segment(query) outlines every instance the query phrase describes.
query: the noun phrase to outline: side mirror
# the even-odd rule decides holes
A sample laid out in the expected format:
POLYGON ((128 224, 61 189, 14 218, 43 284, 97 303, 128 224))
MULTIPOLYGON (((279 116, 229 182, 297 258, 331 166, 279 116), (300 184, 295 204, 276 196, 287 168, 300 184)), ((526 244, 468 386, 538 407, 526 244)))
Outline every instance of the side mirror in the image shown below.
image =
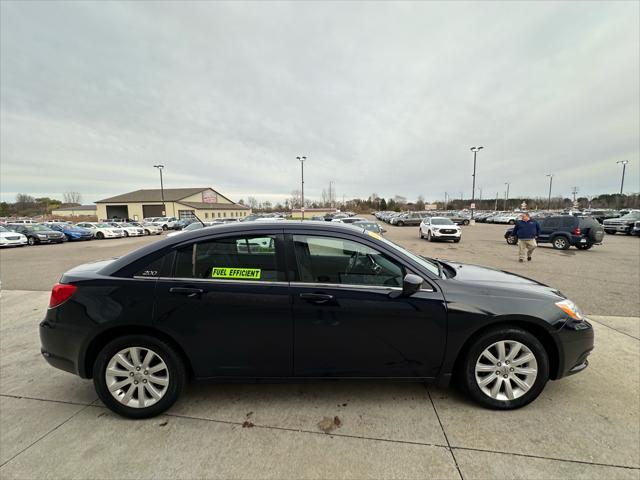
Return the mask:
POLYGON ((419 291, 421 287, 423 282, 423 278, 417 275, 413 274, 408 274, 403 278, 402 292, 395 290, 389 293, 390 298, 408 297, 419 291))

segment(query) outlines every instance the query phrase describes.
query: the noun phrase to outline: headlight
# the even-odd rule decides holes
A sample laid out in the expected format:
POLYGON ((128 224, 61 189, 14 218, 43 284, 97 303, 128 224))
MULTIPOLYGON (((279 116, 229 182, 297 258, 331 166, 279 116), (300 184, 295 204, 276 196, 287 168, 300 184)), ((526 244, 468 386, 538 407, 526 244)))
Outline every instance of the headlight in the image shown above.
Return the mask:
POLYGON ((570 300, 567 299, 562 301, 554 303, 556 306, 562 310, 571 318, 579 321, 584 319, 583 315, 577 305, 570 300))
POLYGON ((47 238, 47 235, 43 234, 38 234, 36 235, 40 238, 47 238))

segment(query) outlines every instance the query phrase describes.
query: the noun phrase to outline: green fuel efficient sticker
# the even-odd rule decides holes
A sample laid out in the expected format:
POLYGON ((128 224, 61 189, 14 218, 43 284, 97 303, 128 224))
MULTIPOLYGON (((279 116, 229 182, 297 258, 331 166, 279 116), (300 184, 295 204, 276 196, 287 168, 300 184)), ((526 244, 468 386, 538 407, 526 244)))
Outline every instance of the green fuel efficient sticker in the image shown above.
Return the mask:
POLYGON ((245 279, 256 280, 260 279, 261 273, 261 269, 243 268, 217 267, 212 267, 211 278, 245 279))

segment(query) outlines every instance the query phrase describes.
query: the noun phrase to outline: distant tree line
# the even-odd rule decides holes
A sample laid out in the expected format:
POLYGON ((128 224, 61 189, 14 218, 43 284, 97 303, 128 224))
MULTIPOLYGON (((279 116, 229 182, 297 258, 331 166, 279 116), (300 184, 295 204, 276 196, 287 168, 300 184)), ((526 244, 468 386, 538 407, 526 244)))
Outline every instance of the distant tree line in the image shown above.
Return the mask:
POLYGON ((81 194, 77 192, 63 192, 63 200, 46 197, 34 197, 30 195, 22 193, 17 193, 15 203, 4 202, 0 202, 0 217, 32 217, 51 214, 51 211, 59 208, 63 206, 76 206, 80 205, 81 199, 81 194))

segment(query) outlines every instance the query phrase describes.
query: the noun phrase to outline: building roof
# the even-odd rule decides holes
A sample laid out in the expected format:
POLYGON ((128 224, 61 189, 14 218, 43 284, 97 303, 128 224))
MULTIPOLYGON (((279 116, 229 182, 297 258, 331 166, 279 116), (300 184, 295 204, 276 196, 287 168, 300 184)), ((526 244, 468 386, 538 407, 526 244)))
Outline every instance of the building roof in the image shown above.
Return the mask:
POLYGON ((200 210, 248 210, 251 208, 244 205, 233 203, 217 203, 195 202, 190 202, 180 201, 176 203, 187 206, 200 210))
MULTIPOLYGON (((116 203, 121 202, 125 203, 146 202, 162 202, 162 193, 160 189, 142 189, 101 200, 94 203, 116 203)), ((164 202, 173 202, 210 189, 208 186, 203 188, 188 188, 164 189, 164 202)))
POLYGON ((62 206, 58 208, 53 210, 54 211, 96 211, 98 206, 94 205, 79 205, 77 206, 62 206))

